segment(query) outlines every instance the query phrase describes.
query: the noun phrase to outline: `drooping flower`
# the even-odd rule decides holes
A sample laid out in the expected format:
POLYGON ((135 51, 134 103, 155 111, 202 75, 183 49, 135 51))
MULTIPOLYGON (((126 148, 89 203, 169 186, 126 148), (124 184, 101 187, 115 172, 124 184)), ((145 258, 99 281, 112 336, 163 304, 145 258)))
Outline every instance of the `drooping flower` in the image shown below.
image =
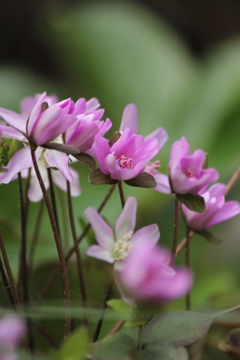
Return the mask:
POLYGON ((191 271, 186 268, 180 268, 176 269, 169 266, 168 263, 170 257, 170 253, 165 249, 161 248, 157 245, 153 247, 149 246, 147 242, 144 242, 138 247, 133 248, 124 262, 120 270, 117 274, 117 279, 118 287, 124 300, 130 303, 159 303, 172 300, 183 296, 187 294, 191 287, 193 279, 191 271))
POLYGON ((204 151, 199 149, 195 151, 190 156, 190 148, 186 138, 182 137, 181 139, 173 143, 170 156, 169 169, 169 176, 171 184, 172 190, 174 193, 183 194, 196 194, 204 187, 210 183, 216 181, 218 178, 218 172, 213 168, 203 169, 204 164, 206 157, 204 151))
POLYGON ((136 216, 137 202, 135 198, 129 197, 120 216, 116 222, 114 232, 111 228, 102 218, 94 208, 89 208, 85 210, 85 215, 91 224, 95 234, 98 245, 92 245, 87 251, 87 255, 106 261, 110 263, 115 263, 115 269, 119 268, 119 264, 127 257, 131 249, 140 246, 140 244, 147 242, 150 246, 154 246, 159 239, 160 233, 157 225, 155 224, 144 227, 134 232, 136 221, 136 216))
POLYGON ((198 213, 190 210, 184 205, 182 205, 182 209, 185 217, 186 222, 189 228, 193 230, 200 231, 207 229, 219 223, 239 214, 240 212, 240 204, 236 201, 229 201, 225 202, 226 185, 218 183, 213 185, 208 189, 199 194, 204 198, 205 206, 205 211, 202 213, 198 213))

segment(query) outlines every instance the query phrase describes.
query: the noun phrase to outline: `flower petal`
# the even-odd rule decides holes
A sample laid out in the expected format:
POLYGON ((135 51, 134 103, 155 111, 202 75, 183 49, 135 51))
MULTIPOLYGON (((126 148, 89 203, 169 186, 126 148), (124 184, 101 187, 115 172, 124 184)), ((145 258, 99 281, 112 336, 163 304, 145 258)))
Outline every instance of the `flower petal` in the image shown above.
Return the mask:
POLYGON ((143 244, 143 243, 147 243, 150 247, 152 247, 157 244, 158 241, 160 237, 160 232, 157 224, 151 224, 153 225, 146 226, 142 228, 135 232, 131 240, 131 241, 135 248, 135 246, 139 246, 143 244))
POLYGON ((227 201, 223 206, 210 221, 208 224, 208 228, 209 227, 213 226, 219 223, 237 215, 240 213, 240 204, 236 201, 227 201))
POLYGON ((115 226, 115 231, 117 239, 123 239, 123 236, 130 232, 134 231, 134 229, 136 224, 136 220, 137 200, 133 197, 129 197, 126 202, 124 206, 123 210, 120 216, 117 220, 115 226))
POLYGON ((149 135, 145 137, 145 140, 153 139, 157 139, 158 141, 159 147, 159 151, 162 148, 168 139, 168 135, 165 129, 161 127, 160 127, 153 132, 149 134, 149 135))
POLYGON ((119 132, 123 132, 127 128, 131 128, 133 134, 137 134, 138 130, 138 119, 137 108, 135 104, 128 104, 125 108, 123 114, 119 132))
POLYGON ((114 259, 110 252, 106 249, 105 249, 98 245, 91 245, 93 246, 89 247, 86 253, 88 255, 96 258, 107 262, 109 263, 113 263, 114 261, 114 259))
POLYGON ((89 207, 83 212, 90 223, 95 233, 97 242, 102 248, 107 250, 112 253, 115 241, 113 232, 109 225, 106 223, 94 208, 89 207))
POLYGON ((69 156, 64 153, 54 150, 47 150, 44 152, 44 156, 49 166, 55 168, 59 169, 59 170, 65 178, 67 180, 71 182, 72 180, 72 175, 70 171, 69 164, 69 156))
POLYGON ((2 117, 8 124, 21 131, 26 132, 26 121, 18 114, 12 111, 2 108, 0 108, 0 117, 2 117))

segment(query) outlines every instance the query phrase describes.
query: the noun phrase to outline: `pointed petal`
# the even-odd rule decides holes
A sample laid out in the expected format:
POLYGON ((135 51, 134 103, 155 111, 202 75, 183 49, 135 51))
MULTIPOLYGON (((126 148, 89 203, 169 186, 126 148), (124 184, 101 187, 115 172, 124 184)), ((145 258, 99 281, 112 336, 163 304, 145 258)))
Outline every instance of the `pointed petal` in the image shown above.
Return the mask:
POLYGON ((88 255, 96 258, 107 262, 112 263, 114 262, 114 259, 110 252, 107 250, 102 248, 101 246, 97 245, 93 245, 87 250, 86 254, 88 255))
POLYGON ((44 152, 44 156, 49 166, 55 168, 59 169, 59 170, 65 178, 66 179, 71 182, 72 180, 72 175, 70 171, 69 164, 69 156, 64 153, 54 150, 47 150, 44 152))
POLYGON ((165 194, 169 194, 171 193, 171 189, 170 188, 168 176, 164 174, 158 172, 157 174, 151 174, 154 178, 157 184, 158 185, 154 188, 153 189, 157 191, 165 194))
POLYGON ((105 222, 95 209, 90 207, 86 209, 84 213, 86 217, 90 223, 95 233, 96 239, 99 245, 103 248, 111 252, 113 251, 114 243, 115 243, 114 236, 113 232, 109 225, 105 222))
POLYGON ((97 110, 100 106, 100 104, 97 98, 94 97, 87 101, 86 106, 86 113, 91 112, 97 110))
POLYGON ((135 248, 135 246, 139 246, 143 244, 143 243, 147 243, 150 247, 152 247, 157 244, 158 241, 160 237, 160 232, 158 226, 159 225, 153 224, 142 228, 135 232, 131 240, 131 241, 135 248))
POLYGON ((135 104, 128 104, 125 108, 123 114, 121 123, 120 128, 120 132, 125 132, 123 131, 127 128, 131 128, 133 133, 133 134, 137 134, 138 130, 138 119, 137 108, 135 104))
POLYGON ((12 111, 2 108, 0 108, 0 118, 2 117, 8 124, 21 131, 26 132, 26 120, 25 120, 18 114, 12 111))
POLYGON ((159 147, 159 151, 162 148, 168 139, 168 135, 165 129, 163 128, 159 128, 157 129, 146 137, 145 136, 145 140, 153 139, 157 139, 158 141, 159 147))
POLYGON ((130 232, 133 232, 136 224, 136 220, 137 200, 133 197, 129 197, 126 202, 122 212, 120 216, 117 220, 115 226, 115 231, 117 239, 123 239, 124 235, 130 232))
POLYGON ((1 126, 2 132, 2 137, 13 139, 16 139, 21 141, 25 141, 27 140, 23 134, 19 131, 14 128, 13 128, 9 126, 1 126))
POLYGON ((31 167, 33 165, 29 146, 26 147, 16 152, 11 159, 7 167, 8 171, 7 173, 3 173, 0 177, 0 182, 5 183, 5 184, 10 182, 16 175, 24 169, 31 167))
MULTIPOLYGON (((81 189, 79 180, 79 176, 77 172, 71 168, 69 168, 72 176, 72 182, 70 183, 71 195, 75 197, 80 195, 81 193, 81 189)), ((58 171, 52 171, 52 177, 55 184, 61 189, 66 192, 67 190, 66 182, 66 178, 58 171)))
POLYGON ((227 201, 214 217, 211 220, 208 224, 208 228, 209 227, 213 226, 219 223, 237 215, 240 213, 240 204, 236 201, 227 201))

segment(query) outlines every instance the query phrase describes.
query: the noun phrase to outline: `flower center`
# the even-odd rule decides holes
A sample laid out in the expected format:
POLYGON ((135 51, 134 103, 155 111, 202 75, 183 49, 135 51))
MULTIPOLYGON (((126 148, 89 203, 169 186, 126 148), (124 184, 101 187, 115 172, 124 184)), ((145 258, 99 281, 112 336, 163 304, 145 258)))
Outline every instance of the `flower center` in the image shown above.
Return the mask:
POLYGON ((182 169, 183 172, 187 178, 191 178, 196 176, 195 175, 194 171, 189 168, 184 168, 186 169, 182 169))
POLYGON ((160 168, 160 162, 159 160, 154 162, 149 162, 147 165, 144 170, 151 174, 153 174, 153 175, 158 173, 157 169, 160 168))
POLYGON ((118 159, 117 157, 116 159, 118 163, 121 168, 132 169, 133 167, 133 159, 128 157, 124 154, 121 154, 118 159))
POLYGON ((133 234, 133 231, 130 231, 124 235, 122 239, 118 239, 115 243, 114 248, 114 255, 115 261, 117 261, 125 259, 129 252, 132 246, 130 240, 133 234))

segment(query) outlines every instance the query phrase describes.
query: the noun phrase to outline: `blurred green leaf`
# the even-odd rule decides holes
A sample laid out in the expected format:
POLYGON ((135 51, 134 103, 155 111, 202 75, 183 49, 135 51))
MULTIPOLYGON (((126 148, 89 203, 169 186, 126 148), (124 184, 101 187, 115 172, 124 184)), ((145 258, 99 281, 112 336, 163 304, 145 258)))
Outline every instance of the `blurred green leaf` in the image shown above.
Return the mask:
POLYGON ((83 327, 79 327, 73 332, 71 336, 69 336, 63 344, 59 351, 57 353, 56 359, 59 360, 80 360, 85 359, 87 350, 89 345, 88 331, 87 329, 83 327))
POLYGON ((213 317, 210 315, 187 311, 180 312, 171 312, 158 316, 154 318, 144 327, 142 339, 144 344, 155 344, 164 345, 169 344, 178 346, 191 344, 206 334, 208 330, 212 323, 213 317))
POLYGON ((150 345, 152 346, 147 346, 143 351, 139 351, 136 360, 187 360, 189 359, 188 354, 185 348, 181 347, 178 348, 167 346, 162 347, 157 345, 150 345))
POLYGON ((107 302, 107 305, 117 312, 121 318, 127 322, 131 320, 132 310, 133 312, 133 306, 120 299, 112 299, 107 302))

